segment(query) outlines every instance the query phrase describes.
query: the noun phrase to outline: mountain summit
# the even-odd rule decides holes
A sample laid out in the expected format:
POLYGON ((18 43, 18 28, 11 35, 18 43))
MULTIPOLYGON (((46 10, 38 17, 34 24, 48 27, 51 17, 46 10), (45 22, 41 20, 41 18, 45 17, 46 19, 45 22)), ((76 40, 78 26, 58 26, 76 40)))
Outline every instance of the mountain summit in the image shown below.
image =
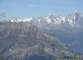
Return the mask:
POLYGON ((79 12, 76 10, 76 11, 69 15, 65 17, 59 16, 54 16, 51 14, 50 14, 44 18, 44 17, 41 16, 43 15, 40 15, 36 18, 29 18, 23 19, 13 18, 8 21, 13 22, 28 22, 36 23, 40 24, 38 23, 43 24, 52 24, 59 25, 63 26, 63 24, 66 24, 66 26, 70 27, 68 26, 75 27, 79 27, 83 25, 83 15, 79 12))
POLYGON ((78 10, 75 10, 74 13, 78 12, 78 10))

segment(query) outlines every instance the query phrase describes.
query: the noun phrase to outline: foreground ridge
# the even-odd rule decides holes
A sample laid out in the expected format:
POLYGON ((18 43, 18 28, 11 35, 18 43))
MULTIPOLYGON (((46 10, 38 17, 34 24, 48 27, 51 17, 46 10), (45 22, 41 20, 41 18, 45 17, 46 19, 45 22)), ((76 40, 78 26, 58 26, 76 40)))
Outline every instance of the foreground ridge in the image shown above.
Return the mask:
POLYGON ((81 58, 83 57, 82 54, 77 53, 68 48, 67 46, 63 44, 59 41, 58 40, 57 38, 50 34, 43 33, 38 29, 36 25, 32 24, 17 23, 13 22, 14 23, 10 22, 6 22, 4 23, 0 23, 0 46, 1 44, 0 51, 0 55, 1 55, 7 60, 14 60, 16 59, 21 60, 19 59, 24 60, 29 59, 31 57, 35 55, 38 55, 35 57, 40 56, 44 56, 44 57, 48 56, 52 57, 51 56, 54 58, 66 58, 64 57, 71 58, 81 58))

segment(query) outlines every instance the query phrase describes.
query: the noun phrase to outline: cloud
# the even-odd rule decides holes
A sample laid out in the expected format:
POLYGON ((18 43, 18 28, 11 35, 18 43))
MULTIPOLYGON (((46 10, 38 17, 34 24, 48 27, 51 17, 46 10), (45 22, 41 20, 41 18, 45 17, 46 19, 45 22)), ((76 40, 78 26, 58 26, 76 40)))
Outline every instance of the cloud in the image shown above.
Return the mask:
POLYGON ((6 13, 5 12, 1 12, 0 15, 0 17, 5 17, 3 18, 7 17, 5 15, 6 13))
POLYGON ((30 5, 27 6, 31 7, 38 7, 38 5, 30 4, 30 5))

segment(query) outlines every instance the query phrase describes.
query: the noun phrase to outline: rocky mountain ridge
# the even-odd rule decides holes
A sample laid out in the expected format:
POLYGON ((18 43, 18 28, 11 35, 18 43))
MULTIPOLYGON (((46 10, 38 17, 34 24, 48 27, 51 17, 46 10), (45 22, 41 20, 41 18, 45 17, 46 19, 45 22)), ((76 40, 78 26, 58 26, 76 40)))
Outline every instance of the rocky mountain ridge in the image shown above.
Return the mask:
POLYGON ((36 18, 29 18, 23 19, 15 18, 15 17, 10 19, 10 20, 7 21, 14 22, 30 22, 38 24, 43 24, 48 25, 46 24, 50 25, 48 24, 52 25, 56 25, 60 26, 63 25, 61 26, 74 27, 79 27, 83 26, 83 22, 82 24, 83 20, 83 14, 79 13, 81 12, 76 11, 71 14, 65 17, 59 16, 54 16, 51 14, 50 14, 44 18, 44 17, 41 16, 43 15, 40 15, 36 18))
POLYGON ((36 25, 28 24, 28 25, 22 22, 18 23, 15 22, 11 23, 13 22, 8 22, 2 23, 1 21, 0 26, 0 55, 1 55, 5 58, 3 59, 10 60, 8 59, 13 60, 25 60, 29 59, 30 56, 38 55, 39 57, 40 55, 43 56, 50 55, 55 57, 56 58, 63 58, 67 57, 74 58, 83 58, 82 54, 77 53, 70 49, 65 45, 59 41, 58 41, 56 37, 55 37, 50 34, 43 33, 38 29, 36 25))
POLYGON ((54 16, 51 14, 47 15, 49 16, 44 17, 41 15, 40 15, 36 18, 28 18, 24 19, 16 18, 12 18, 6 21, 7 22, 15 22, 19 23, 20 22, 24 22, 26 24, 30 24, 28 23, 35 24, 36 24, 38 28, 39 29, 43 32, 53 34, 62 42, 67 45, 71 47, 72 49, 77 51, 78 52, 83 53, 83 46, 82 48, 83 44, 82 41, 83 43, 83 36, 82 38, 83 34, 83 14, 82 14, 78 11, 76 9, 76 11, 65 17, 59 16, 54 16))

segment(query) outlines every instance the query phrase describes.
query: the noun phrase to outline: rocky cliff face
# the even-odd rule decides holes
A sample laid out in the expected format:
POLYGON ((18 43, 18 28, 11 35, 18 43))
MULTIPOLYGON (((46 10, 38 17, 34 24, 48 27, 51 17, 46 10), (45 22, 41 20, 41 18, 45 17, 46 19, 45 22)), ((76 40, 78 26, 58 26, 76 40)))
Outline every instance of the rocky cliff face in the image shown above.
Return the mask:
POLYGON ((45 56, 49 55, 54 57, 57 58, 71 57, 78 58, 82 58, 82 55, 73 51, 63 44, 57 40, 57 38, 50 34, 43 33, 39 30, 38 29, 36 25, 28 24, 27 25, 24 23, 20 22, 20 23, 15 22, 11 23, 13 22, 8 22, 2 23, 1 21, 0 26, 0 55, 1 55, 5 58, 3 59, 9 60, 7 59, 14 60, 25 60, 30 59, 30 57, 35 55, 40 56, 45 56))

